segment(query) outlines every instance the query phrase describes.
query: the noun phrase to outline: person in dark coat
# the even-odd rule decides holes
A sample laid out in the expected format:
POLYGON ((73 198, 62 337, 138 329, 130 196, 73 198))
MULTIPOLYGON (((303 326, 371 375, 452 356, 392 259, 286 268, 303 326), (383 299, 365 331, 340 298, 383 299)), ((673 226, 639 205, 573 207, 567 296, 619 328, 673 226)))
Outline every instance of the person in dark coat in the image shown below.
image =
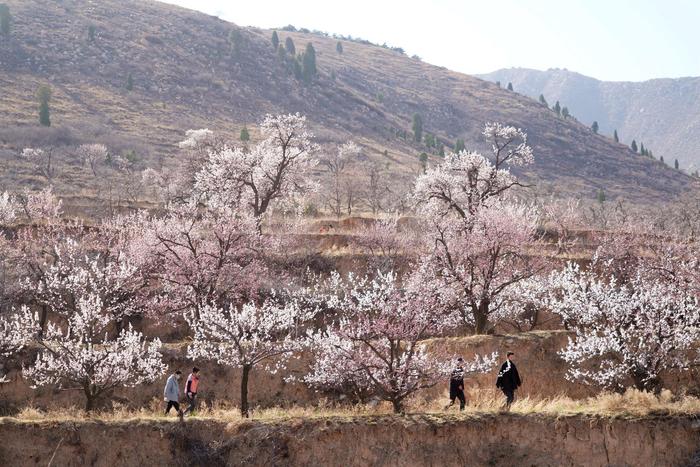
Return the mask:
POLYGON ((515 391, 522 383, 517 369, 512 359, 515 353, 511 352, 507 352, 507 360, 502 365, 496 381, 496 386, 502 390, 506 397, 506 408, 510 408, 515 399, 515 391))
POLYGON ((464 391, 464 373, 463 360, 460 356, 457 360, 457 364, 454 370, 452 371, 450 379, 450 402, 446 408, 446 409, 454 405, 456 399, 460 399, 460 411, 464 411, 466 402, 464 391))

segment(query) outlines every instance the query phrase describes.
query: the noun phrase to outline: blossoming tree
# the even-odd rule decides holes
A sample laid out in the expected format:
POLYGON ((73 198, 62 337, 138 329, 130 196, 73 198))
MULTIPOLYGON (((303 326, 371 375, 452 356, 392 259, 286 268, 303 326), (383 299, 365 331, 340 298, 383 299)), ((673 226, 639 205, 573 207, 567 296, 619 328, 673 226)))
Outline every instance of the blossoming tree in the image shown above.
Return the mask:
POLYGON ((504 204, 481 209, 471 216, 470 228, 466 228, 460 219, 445 219, 435 226, 435 237, 432 253, 427 260, 429 267, 426 271, 430 271, 446 286, 454 290, 458 298, 457 308, 464 324, 472 327, 477 334, 485 333, 501 320, 510 317, 516 310, 508 306, 509 291, 522 281, 527 279, 543 269, 545 265, 544 259, 530 253, 527 247, 537 243, 536 228, 538 219, 528 207, 504 204))
POLYGON ((133 387, 153 381, 164 373, 166 369, 160 352, 161 344, 159 340, 147 341, 142 334, 130 328, 122 330, 118 336, 110 338, 108 330, 112 323, 110 310, 95 293, 80 298, 76 311, 69 317, 66 329, 57 323, 51 322, 46 331, 37 341, 41 349, 34 363, 24 369, 24 375, 37 386, 58 384, 63 387, 73 387, 82 389, 86 399, 85 411, 94 410, 100 399, 109 395, 117 387, 133 387))
POLYGON ((202 359, 213 360, 223 365, 241 368, 240 409, 242 416, 249 417, 248 387, 250 371, 263 362, 267 371, 273 372, 285 366, 286 359, 295 351, 300 350, 303 342, 303 333, 300 326, 311 316, 312 312, 304 311, 294 300, 283 304, 272 298, 259 305, 252 302, 246 303, 239 309, 228 306, 207 305, 201 308, 198 317, 192 318, 190 324, 194 332, 193 341, 188 348, 188 356, 193 359, 202 359))
POLYGON ((239 305, 255 297, 265 279, 267 269, 261 253, 265 250, 266 240, 258 231, 255 219, 245 213, 241 214, 227 208, 200 210, 196 204, 191 203, 184 205, 172 206, 164 216, 144 219, 140 226, 140 233, 132 244, 129 256, 143 260, 149 276, 162 290, 152 308, 159 313, 173 313, 192 314, 197 318, 203 306, 222 306, 229 304, 239 305))
POLYGON ((263 140, 251 148, 237 148, 225 147, 211 152, 208 161, 195 176, 195 192, 201 194, 213 206, 236 207, 240 205, 247 206, 254 217, 260 218, 274 202, 280 202, 316 190, 316 184, 309 179, 310 171, 318 164, 314 156, 317 148, 306 125, 306 118, 298 114, 290 114, 277 116, 267 115, 259 127, 263 140))
POLYGON ((551 277, 553 293, 549 304, 575 334, 561 354, 570 366, 569 377, 582 382, 619 390, 631 385, 641 390, 660 390, 663 385, 661 374, 664 370, 685 369, 698 362, 696 345, 700 336, 700 309, 697 298, 675 283, 662 280, 641 269, 626 282, 622 283, 614 276, 597 273, 571 264, 562 271, 554 273, 551 277))
MULTIPOLYGON (((423 340, 454 326, 455 322, 447 316, 435 311, 441 309, 440 302, 443 298, 434 283, 426 284, 419 275, 408 278, 403 288, 392 271, 372 279, 350 277, 344 281, 336 274, 333 278, 336 293, 327 298, 328 306, 338 310, 339 318, 327 328, 313 335, 311 347, 315 357, 305 381, 314 387, 345 390, 351 388, 358 392, 369 393, 391 403, 395 412, 403 412, 405 400, 418 390, 431 387, 449 374, 451 359, 437 353, 429 352, 423 340)), ((488 371, 495 361, 496 355, 478 357, 464 368, 467 373, 488 371)))
POLYGON ((441 215, 454 214, 463 219, 467 219, 480 208, 496 201, 514 187, 523 185, 508 169, 513 166, 522 166, 531 164, 534 160, 532 149, 527 144, 527 136, 521 129, 496 123, 487 123, 482 134, 491 143, 493 155, 489 158, 475 152, 462 151, 448 154, 443 163, 429 169, 415 181, 414 198, 428 213, 441 215))
POLYGON ((501 305, 506 302, 501 297, 510 288, 541 270, 542 260, 526 250, 539 242, 536 234, 537 216, 533 210, 513 203, 509 198, 511 188, 522 185, 509 170, 510 166, 525 165, 533 162, 533 151, 527 144, 527 136, 521 129, 490 122, 485 127, 483 134, 492 145, 493 155, 489 158, 477 153, 463 151, 447 156, 444 163, 430 169, 416 180, 414 196, 428 225, 427 243, 432 252, 428 261, 430 267, 426 269, 457 293, 459 310, 465 324, 471 326, 478 335, 489 331, 509 308, 501 305))

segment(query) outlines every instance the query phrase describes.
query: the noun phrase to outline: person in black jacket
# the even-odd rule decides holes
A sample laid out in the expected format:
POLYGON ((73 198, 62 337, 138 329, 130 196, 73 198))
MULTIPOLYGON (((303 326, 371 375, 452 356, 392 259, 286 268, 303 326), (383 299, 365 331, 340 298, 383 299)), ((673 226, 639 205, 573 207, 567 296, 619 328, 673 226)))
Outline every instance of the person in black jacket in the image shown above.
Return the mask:
POLYGON ((446 409, 452 406, 457 398, 460 400, 460 411, 464 411, 466 402, 464 391, 464 373, 463 360, 460 356, 457 360, 457 364, 454 370, 452 371, 450 379, 450 403, 444 408, 446 409))
POLYGON ((502 365, 496 381, 496 386, 502 390, 506 397, 506 408, 510 408, 515 399, 515 391, 522 383, 518 373, 518 371, 512 359, 515 354, 512 352, 507 352, 507 360, 502 365))

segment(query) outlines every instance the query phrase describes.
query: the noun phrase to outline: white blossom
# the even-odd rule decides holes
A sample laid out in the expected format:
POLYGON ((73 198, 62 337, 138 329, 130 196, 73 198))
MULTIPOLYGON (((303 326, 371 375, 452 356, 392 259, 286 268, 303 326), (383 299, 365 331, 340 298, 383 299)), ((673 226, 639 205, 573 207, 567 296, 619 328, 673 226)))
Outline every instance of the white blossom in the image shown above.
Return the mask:
POLYGON ((116 338, 109 338, 110 317, 102 311, 104 307, 99 297, 93 294, 82 297, 79 301, 76 311, 69 319, 65 331, 58 323, 50 322, 39 342, 42 349, 33 365, 24 368, 24 375, 38 386, 58 384, 62 387, 80 387, 86 396, 86 410, 93 410, 98 399, 108 394, 117 387, 133 387, 153 381, 165 372, 166 368, 160 352, 161 344, 159 338, 148 343, 141 333, 134 331, 131 327, 123 329, 116 338))
POLYGON ((661 371, 673 369, 687 369, 697 358, 695 347, 700 337, 700 309, 696 298, 675 284, 646 277, 639 272, 626 283, 619 283, 613 275, 600 277, 591 271, 582 271, 578 265, 569 264, 565 270, 552 274, 553 295, 548 304, 575 334, 561 354, 570 366, 569 375, 572 379, 617 389, 633 384, 639 389, 658 389, 662 386, 661 371))
POLYGON ((9 313, 8 316, 0 315, 0 355, 7 357, 23 349, 31 340, 38 330, 38 318, 26 306, 22 306, 18 313, 9 313))
POLYGON ((190 129, 186 131, 186 138, 182 141, 177 144, 182 149, 195 149, 203 147, 212 142, 214 133, 210 130, 205 128, 206 129, 190 129))

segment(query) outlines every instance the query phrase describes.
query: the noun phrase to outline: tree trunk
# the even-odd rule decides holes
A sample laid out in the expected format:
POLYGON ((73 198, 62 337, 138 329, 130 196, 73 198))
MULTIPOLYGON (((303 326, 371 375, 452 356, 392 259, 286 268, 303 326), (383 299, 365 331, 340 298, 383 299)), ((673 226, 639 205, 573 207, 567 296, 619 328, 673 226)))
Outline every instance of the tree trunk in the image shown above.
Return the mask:
POLYGON ((248 393, 248 386, 249 374, 252 367, 251 365, 243 365, 242 369, 241 386, 241 405, 240 409, 242 417, 249 418, 248 393))
POLYGON ((43 337, 46 326, 48 315, 48 308, 46 305, 42 305, 41 309, 39 327, 39 334, 42 338, 43 337))
POLYGON ((489 302, 484 300, 480 302, 479 306, 473 309, 475 322, 475 334, 486 334, 488 324, 489 302))
POLYGON ((390 402, 392 402, 393 410, 395 414, 402 414, 404 413, 404 409, 403 404, 401 399, 395 399, 390 402))
POLYGON ((95 408, 96 404, 96 398, 89 390, 87 391, 86 392, 86 401, 85 410, 87 413, 91 413, 95 408))
POLYGON ((649 374, 646 370, 638 369, 632 371, 632 377, 634 384, 634 386, 637 390, 642 391, 652 392, 658 396, 663 388, 663 383, 660 377, 649 378, 649 374))

